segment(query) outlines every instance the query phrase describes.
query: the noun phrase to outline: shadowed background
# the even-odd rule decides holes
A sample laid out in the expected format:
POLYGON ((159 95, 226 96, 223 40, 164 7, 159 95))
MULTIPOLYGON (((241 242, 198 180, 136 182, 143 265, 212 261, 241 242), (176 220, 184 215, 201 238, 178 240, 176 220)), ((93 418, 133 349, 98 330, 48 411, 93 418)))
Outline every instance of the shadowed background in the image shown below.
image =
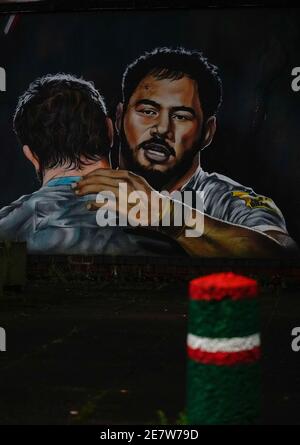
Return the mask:
POLYGON ((210 61, 219 67, 224 87, 224 101, 219 117, 217 134, 213 143, 202 155, 202 165, 205 170, 222 173, 243 184, 252 187, 257 193, 269 196, 275 201, 285 216, 290 234, 300 243, 299 203, 300 167, 299 135, 300 94, 291 90, 291 72, 293 67, 300 66, 300 57, 298 49, 300 45, 300 9, 261 9, 209 9, 193 11, 111 11, 80 13, 23 14, 15 27, 5 36, 4 29, 9 15, 0 15, 0 65, 7 71, 7 91, 0 94, 0 142, 1 152, 0 175, 0 206, 5 205, 22 195, 31 192, 39 187, 34 171, 24 157, 12 130, 12 119, 18 96, 24 91, 32 80, 47 73, 66 72, 82 76, 88 80, 92 80, 105 97, 112 118, 120 96, 121 77, 126 65, 146 50, 159 46, 182 46, 203 51, 210 61))

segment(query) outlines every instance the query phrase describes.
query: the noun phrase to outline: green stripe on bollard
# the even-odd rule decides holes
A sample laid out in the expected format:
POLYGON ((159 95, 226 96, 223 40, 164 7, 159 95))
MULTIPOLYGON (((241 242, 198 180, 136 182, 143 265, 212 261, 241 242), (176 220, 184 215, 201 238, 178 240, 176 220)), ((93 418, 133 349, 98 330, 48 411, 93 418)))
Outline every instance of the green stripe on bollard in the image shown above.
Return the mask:
POLYGON ((260 397, 260 372, 258 363, 254 363, 245 365, 227 366, 205 365, 189 360, 188 367, 188 373, 190 377, 188 389, 188 419, 190 424, 214 425, 231 424, 252 424, 256 422, 259 417, 260 397))
POLYGON ((187 339, 188 367, 187 411, 189 424, 243 424, 256 423, 259 416, 260 398, 260 377, 259 373, 260 339, 258 328, 259 324, 257 295, 257 282, 251 279, 230 273, 224 273, 211 275, 194 280, 190 283, 189 332, 187 339))
POLYGON ((201 301, 190 300, 189 327, 189 332, 199 336, 208 337, 233 337, 248 336, 259 330, 259 324, 257 315, 258 311, 258 303, 257 299, 233 301, 229 299, 225 299, 221 301, 212 301, 208 303, 205 301, 201 301))

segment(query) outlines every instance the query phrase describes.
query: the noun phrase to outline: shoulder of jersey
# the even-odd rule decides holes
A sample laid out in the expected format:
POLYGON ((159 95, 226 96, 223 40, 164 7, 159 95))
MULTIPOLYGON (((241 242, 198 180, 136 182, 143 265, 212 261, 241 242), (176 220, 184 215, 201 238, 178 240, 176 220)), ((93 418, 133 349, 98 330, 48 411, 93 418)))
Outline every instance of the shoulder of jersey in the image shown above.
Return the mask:
POLYGON ((223 194, 227 193, 233 201, 242 201, 247 208, 252 209, 264 209, 273 212, 277 213, 281 213, 277 206, 275 204, 272 199, 265 196, 256 194, 252 188, 244 186, 237 182, 229 178, 224 175, 213 172, 215 173, 205 173, 202 177, 202 190, 208 190, 211 186, 214 193, 218 193, 218 191, 223 194))

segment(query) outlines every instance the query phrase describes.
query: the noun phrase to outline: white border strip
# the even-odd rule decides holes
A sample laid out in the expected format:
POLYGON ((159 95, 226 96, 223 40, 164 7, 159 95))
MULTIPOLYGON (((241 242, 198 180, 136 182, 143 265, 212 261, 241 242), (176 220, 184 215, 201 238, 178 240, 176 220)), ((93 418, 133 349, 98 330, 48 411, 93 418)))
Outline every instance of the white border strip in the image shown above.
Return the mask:
POLYGON ((192 334, 188 334, 187 340, 187 344, 189 348, 195 349, 199 349, 203 351, 212 353, 217 352, 238 352, 252 349, 260 346, 260 338, 259 334, 255 334, 248 336, 244 337, 222 338, 213 338, 199 337, 192 334))
POLYGON ((4 29, 4 34, 8 34, 13 23, 16 16, 14 13, 12 16, 11 14, 4 29))

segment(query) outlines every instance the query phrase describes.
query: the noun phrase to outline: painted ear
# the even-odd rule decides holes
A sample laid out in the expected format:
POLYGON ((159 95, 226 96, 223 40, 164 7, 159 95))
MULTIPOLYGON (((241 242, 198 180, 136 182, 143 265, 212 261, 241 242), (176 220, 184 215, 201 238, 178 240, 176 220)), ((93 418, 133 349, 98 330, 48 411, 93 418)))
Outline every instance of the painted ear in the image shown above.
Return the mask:
POLYGON ((123 103, 120 102, 117 106, 116 113, 115 128, 118 134, 120 133, 121 129, 122 122, 123 110, 124 108, 123 103))
POLYGON ((33 165, 36 171, 39 172, 40 170, 40 163, 38 157, 33 153, 28 145, 24 145, 23 148, 23 152, 25 156, 33 165))
POLYGON ((107 117, 106 119, 106 123, 108 134, 109 139, 110 143, 110 147, 114 146, 113 145, 114 139, 114 131, 113 124, 111 119, 107 117))
POLYGON ((204 128, 204 132, 205 132, 202 144, 201 150, 202 150, 210 145, 213 139, 214 135, 216 131, 216 118, 215 116, 211 116, 206 122, 204 128))

